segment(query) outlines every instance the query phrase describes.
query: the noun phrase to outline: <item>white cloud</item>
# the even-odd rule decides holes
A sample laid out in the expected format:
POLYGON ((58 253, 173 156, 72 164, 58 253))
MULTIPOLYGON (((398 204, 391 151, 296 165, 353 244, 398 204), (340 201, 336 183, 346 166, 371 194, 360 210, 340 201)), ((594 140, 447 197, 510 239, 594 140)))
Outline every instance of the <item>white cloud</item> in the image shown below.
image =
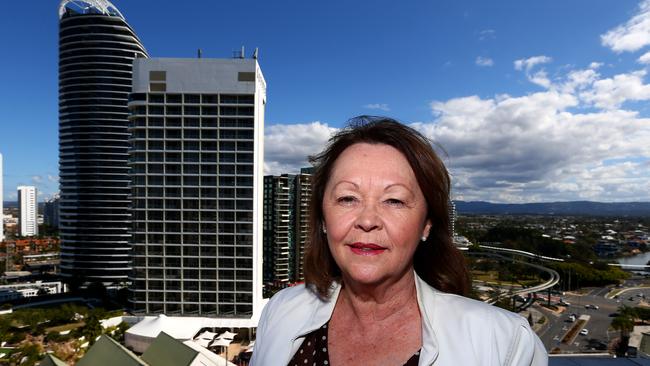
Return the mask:
POLYGON ((55 183, 58 183, 59 179, 59 177, 54 175, 48 174, 47 177, 48 181, 55 183))
POLYGON ((490 39, 495 39, 496 37, 496 31, 492 29, 487 29, 480 31, 478 34, 478 38, 481 42, 482 41, 490 39))
POLYGON ((581 93, 580 97, 587 102, 599 108, 611 109, 620 107, 625 101, 637 101, 650 100, 650 85, 644 84, 643 80, 646 74, 646 70, 642 70, 624 74, 618 74, 611 78, 605 78, 593 82, 593 88, 581 93))
MULTIPOLYGON (((435 118, 433 122, 412 125, 443 146, 447 154, 446 162, 451 171, 455 196, 467 200, 484 200, 506 202, 525 202, 584 199, 610 201, 627 201, 650 200, 650 169, 641 165, 643 160, 650 160, 650 119, 640 118, 637 112, 611 108, 603 108, 586 112, 576 112, 593 105, 581 93, 603 94, 600 84, 603 80, 593 69, 569 71, 560 82, 548 90, 521 96, 500 95, 490 98, 471 96, 431 102, 431 107, 435 118)), ((631 82, 627 80, 642 74, 631 73, 617 79, 620 86, 631 82)))
POLYGON ((547 89, 551 87, 552 83, 548 76, 546 72, 543 68, 536 71, 532 72, 535 67, 539 65, 551 62, 553 59, 547 56, 541 55, 540 56, 536 56, 525 59, 519 59, 514 61, 514 66, 516 70, 524 71, 525 74, 528 80, 533 83, 547 89))
POLYGON ((43 177, 39 175, 35 175, 31 177, 31 179, 32 183, 37 184, 41 183, 43 181, 43 177))
POLYGON ((646 0, 640 3, 638 13, 625 23, 610 30, 601 36, 601 41, 603 45, 618 53, 625 52, 634 52, 650 44, 650 0, 646 0))
POLYGON ((543 55, 539 55, 541 56, 536 56, 525 59, 519 59, 514 61, 514 66, 516 70, 523 70, 529 72, 534 66, 538 65, 551 62, 553 58, 543 55))
POLYGON ((390 109, 387 104, 383 103, 382 104, 376 103, 374 104, 367 104, 363 106, 364 108, 369 109, 379 110, 386 111, 390 111, 390 109))
POLYGON ((494 65, 494 61, 491 58, 487 57, 478 56, 475 61, 476 65, 480 66, 489 67, 490 67, 494 65))
POLYGON ((528 76, 529 80, 533 83, 543 87, 545 88, 549 88, 551 86, 551 82, 547 75, 546 71, 544 70, 540 70, 531 75, 528 76))
POLYGON ((650 64, 650 52, 647 52, 643 54, 643 55, 638 58, 637 62, 644 64, 650 64))
POLYGON ((587 69, 577 70, 572 70, 567 74, 566 81, 561 85, 562 91, 570 93, 576 90, 582 90, 588 87, 594 83, 598 79, 599 75, 595 70, 597 68, 591 67, 587 69))
POLYGON ((317 121, 309 123, 284 125, 280 124, 269 126, 265 129, 265 159, 264 174, 273 174, 294 173, 299 171, 301 167, 305 167, 310 166, 308 162, 308 156, 320 152, 324 147, 331 134, 337 130, 325 124, 317 121))
POLYGON ((604 64, 601 62, 591 62, 589 66, 590 69, 594 69, 594 70, 599 68, 604 64))

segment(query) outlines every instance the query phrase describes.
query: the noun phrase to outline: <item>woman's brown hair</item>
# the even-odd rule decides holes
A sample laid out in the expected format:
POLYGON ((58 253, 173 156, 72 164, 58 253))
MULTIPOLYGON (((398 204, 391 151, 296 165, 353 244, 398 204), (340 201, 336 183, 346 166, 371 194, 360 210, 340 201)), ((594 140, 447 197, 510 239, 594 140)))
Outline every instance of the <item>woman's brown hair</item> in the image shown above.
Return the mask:
POLYGON ((312 179, 312 192, 310 206, 310 239, 304 260, 305 283, 323 297, 328 297, 332 281, 341 281, 341 272, 329 249, 326 236, 322 231, 323 219, 323 200, 325 189, 334 163, 344 150, 357 143, 383 144, 391 146, 401 152, 408 160, 426 200, 428 208, 428 217, 431 221, 432 225, 427 241, 419 243, 413 258, 416 273, 432 287, 445 292, 466 295, 469 291, 469 276, 464 257, 453 244, 449 211, 450 201, 450 179, 446 168, 433 149, 429 140, 417 131, 394 120, 386 117, 361 116, 348 120, 348 126, 330 138, 326 147, 321 153, 310 157, 310 162, 316 167, 312 179))

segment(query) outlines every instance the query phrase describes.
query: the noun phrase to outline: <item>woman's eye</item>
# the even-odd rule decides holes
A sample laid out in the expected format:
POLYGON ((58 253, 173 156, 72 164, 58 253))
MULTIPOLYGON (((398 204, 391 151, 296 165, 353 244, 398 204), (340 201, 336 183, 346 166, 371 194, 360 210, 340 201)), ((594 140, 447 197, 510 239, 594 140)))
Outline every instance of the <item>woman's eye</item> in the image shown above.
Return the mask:
POLYGON ((337 200, 338 203, 346 204, 350 204, 356 201, 356 198, 352 196, 341 196, 343 197, 339 197, 337 200))
POLYGON ((388 205, 395 206, 403 206, 404 204, 404 202, 398 199, 390 198, 392 199, 388 199, 385 201, 388 205))

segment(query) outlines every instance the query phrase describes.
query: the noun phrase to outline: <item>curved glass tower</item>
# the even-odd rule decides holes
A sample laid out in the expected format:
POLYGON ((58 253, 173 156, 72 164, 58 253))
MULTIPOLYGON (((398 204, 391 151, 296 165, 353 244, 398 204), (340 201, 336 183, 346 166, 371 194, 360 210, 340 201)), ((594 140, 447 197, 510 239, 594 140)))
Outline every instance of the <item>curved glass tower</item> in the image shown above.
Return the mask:
POLYGON ((135 57, 147 57, 147 53, 140 41, 117 8, 107 0, 63 0, 59 8, 59 151, 61 201, 60 202, 61 274, 73 284, 81 285, 93 282, 117 283, 126 281, 130 270, 130 255, 129 234, 131 225, 129 207, 130 182, 128 160, 129 140, 127 103, 132 83, 132 64, 135 57))

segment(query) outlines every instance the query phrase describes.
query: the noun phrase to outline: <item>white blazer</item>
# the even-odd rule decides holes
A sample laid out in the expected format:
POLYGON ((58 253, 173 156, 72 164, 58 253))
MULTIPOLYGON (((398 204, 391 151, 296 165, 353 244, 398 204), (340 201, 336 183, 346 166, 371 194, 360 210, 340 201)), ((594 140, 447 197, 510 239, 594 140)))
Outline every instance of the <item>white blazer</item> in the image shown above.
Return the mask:
MULTIPOLYGON (((502 309, 469 298, 442 292, 431 287, 416 274, 416 288, 419 308, 422 319, 422 347, 419 358, 419 365, 462 366, 487 365, 539 366, 548 365, 548 357, 543 345, 526 320, 520 316, 502 309)), ((263 310, 257 332, 251 366, 286 366, 300 347, 305 335, 317 329, 329 321, 332 314, 341 288, 340 284, 334 283, 329 300, 323 300, 303 285, 285 289, 274 295, 263 310)))

